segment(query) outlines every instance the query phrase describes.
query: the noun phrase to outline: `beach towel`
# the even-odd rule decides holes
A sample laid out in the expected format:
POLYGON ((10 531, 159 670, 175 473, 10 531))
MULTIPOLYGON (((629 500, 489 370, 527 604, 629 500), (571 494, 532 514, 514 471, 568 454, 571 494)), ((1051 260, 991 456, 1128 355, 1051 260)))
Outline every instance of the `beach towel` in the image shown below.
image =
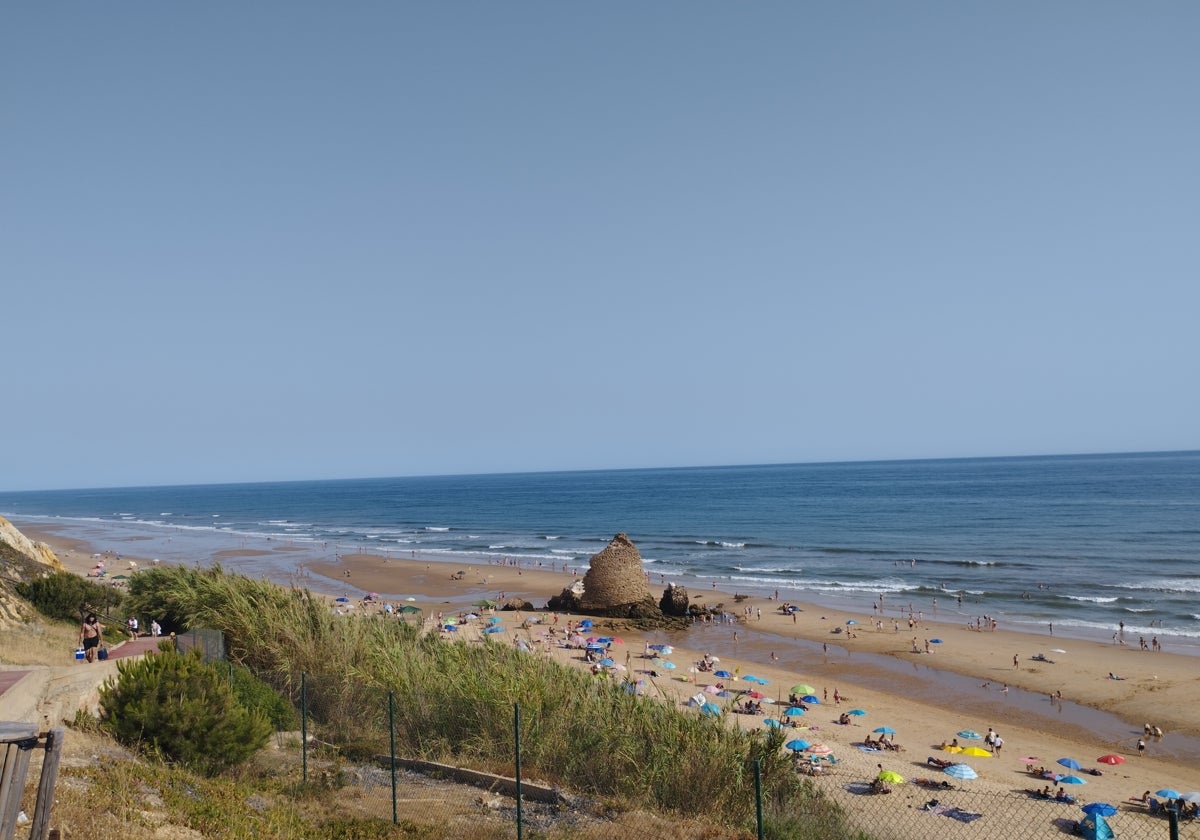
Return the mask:
POLYGON ((957 807, 953 807, 943 812, 943 815, 965 823, 969 823, 982 817, 982 813, 969 812, 957 807))

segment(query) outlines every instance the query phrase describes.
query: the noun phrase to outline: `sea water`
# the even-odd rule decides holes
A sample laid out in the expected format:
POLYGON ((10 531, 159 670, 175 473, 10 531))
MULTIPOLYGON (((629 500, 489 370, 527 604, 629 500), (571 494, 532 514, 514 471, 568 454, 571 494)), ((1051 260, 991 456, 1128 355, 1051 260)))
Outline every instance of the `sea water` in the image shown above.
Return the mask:
POLYGON ((670 581, 696 592, 712 588, 809 601, 871 617, 881 597, 889 617, 910 609, 926 618, 965 623, 988 617, 1007 629, 1024 630, 1105 640, 1123 626, 1126 641, 1155 638, 1179 652, 1200 652, 1200 452, 617 470, 0 493, 0 512, 19 523, 53 525, 56 531, 119 552, 187 563, 224 549, 292 549, 249 556, 248 551, 222 561, 229 569, 286 581, 307 560, 358 551, 482 563, 504 559, 584 574, 588 559, 620 531, 637 543, 653 586, 670 581))

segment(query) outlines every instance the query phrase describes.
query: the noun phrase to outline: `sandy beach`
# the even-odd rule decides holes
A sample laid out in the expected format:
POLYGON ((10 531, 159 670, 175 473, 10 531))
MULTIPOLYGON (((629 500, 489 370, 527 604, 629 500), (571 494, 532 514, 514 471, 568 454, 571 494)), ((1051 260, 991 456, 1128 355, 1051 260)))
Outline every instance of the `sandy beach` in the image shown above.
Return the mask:
MULTIPOLYGON (((615 621, 597 620, 597 631, 623 639, 610 655, 667 702, 681 703, 719 681, 737 691, 756 688, 766 695, 766 712, 777 716, 794 684, 809 683, 824 700, 799 719, 798 736, 827 743, 842 760, 840 786, 850 777, 872 779, 879 763, 908 777, 940 777, 926 757, 952 758, 937 748, 961 730, 998 731, 1005 743, 998 755, 970 760, 979 775, 971 789, 1009 792, 1042 787, 1048 782, 1027 773, 1027 762, 1068 773, 1055 760, 1069 756, 1104 775, 1083 774, 1088 785, 1072 790, 1085 801, 1125 803, 1133 796, 1168 786, 1181 791, 1200 790, 1200 670, 1195 657, 1061 637, 986 630, 925 619, 910 630, 906 616, 835 614, 782 592, 779 600, 754 596, 737 602, 729 592, 691 592, 693 603, 722 604, 738 621, 695 626, 687 631, 641 633, 615 621), (866 753, 853 746, 878 725, 894 728, 901 752, 866 753), (767 680, 766 687, 695 672, 694 665, 706 654, 719 658, 720 667, 740 676, 751 674, 767 680), (673 644, 673 672, 654 666, 643 655, 647 643, 673 644), (1147 738, 1144 753, 1136 748, 1144 722, 1163 729, 1163 738, 1147 738), (1112 753, 1127 759, 1116 767, 1098 763, 1097 757, 1112 753), (839 726, 839 714, 854 708, 866 712, 839 726), (800 606, 792 616, 780 610, 784 602, 800 606)), ((433 627, 440 612, 447 621, 467 611, 475 600, 519 596, 539 607, 577 578, 560 570, 351 554, 330 562, 309 562, 298 570, 295 583, 332 596, 346 595, 353 609, 378 610, 385 601, 415 603, 433 627), (380 593, 375 602, 360 601, 366 592, 380 593)), ((520 638, 533 648, 575 667, 588 667, 581 652, 552 644, 547 627, 563 627, 580 616, 500 611, 505 632, 491 638, 513 644, 520 638)), ((49 542, 70 569, 85 575, 95 561, 87 545, 27 528, 29 537, 49 542)), ((730 714, 733 724, 760 729, 765 716, 730 714)), ((906 808, 928 794, 914 785, 904 785, 906 808)), ((480 639, 479 622, 470 622, 457 638, 480 639)), ((656 598, 663 589, 656 581, 648 587, 656 598)), ((144 566, 146 560, 127 556, 122 559, 144 566)))

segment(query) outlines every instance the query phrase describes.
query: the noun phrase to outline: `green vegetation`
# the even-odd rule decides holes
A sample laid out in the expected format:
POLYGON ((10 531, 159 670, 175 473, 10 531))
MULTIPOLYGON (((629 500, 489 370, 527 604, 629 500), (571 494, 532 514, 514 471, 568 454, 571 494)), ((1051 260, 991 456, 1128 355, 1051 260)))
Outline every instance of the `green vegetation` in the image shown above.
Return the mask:
POLYGON ((56 572, 51 574, 16 584, 16 592, 27 600, 41 613, 49 618, 77 622, 88 612, 121 614, 124 595, 113 587, 101 585, 69 572, 56 572))
POLYGON ((228 655, 298 702, 301 674, 306 676, 308 711, 323 740, 340 746, 344 755, 363 757, 388 751, 388 693, 395 697, 397 750, 407 755, 513 774, 513 709, 520 706, 523 774, 607 801, 617 811, 640 809, 747 830, 754 822, 754 763, 760 762, 767 821, 771 838, 835 838, 856 836, 843 826, 839 810, 795 774, 781 748, 782 736, 770 731, 742 732, 717 719, 685 713, 655 699, 640 697, 611 682, 496 644, 471 645, 418 634, 414 627, 396 619, 335 616, 319 597, 211 569, 173 567, 142 571, 130 582, 131 608, 136 613, 165 615, 183 627, 210 627, 225 632, 228 655))
POLYGON ((265 745, 272 728, 260 712, 246 708, 237 701, 231 687, 214 667, 203 662, 198 649, 182 655, 165 642, 158 653, 118 662, 118 678, 109 680, 100 690, 101 724, 119 743, 211 776, 245 761, 265 745))

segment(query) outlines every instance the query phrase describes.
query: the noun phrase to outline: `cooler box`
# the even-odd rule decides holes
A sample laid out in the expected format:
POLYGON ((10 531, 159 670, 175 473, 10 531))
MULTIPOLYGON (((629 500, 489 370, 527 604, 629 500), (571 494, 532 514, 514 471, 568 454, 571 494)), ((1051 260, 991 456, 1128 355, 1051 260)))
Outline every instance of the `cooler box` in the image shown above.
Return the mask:
POLYGON ((83 648, 77 648, 75 651, 75 658, 77 661, 85 659, 85 652, 83 648))

